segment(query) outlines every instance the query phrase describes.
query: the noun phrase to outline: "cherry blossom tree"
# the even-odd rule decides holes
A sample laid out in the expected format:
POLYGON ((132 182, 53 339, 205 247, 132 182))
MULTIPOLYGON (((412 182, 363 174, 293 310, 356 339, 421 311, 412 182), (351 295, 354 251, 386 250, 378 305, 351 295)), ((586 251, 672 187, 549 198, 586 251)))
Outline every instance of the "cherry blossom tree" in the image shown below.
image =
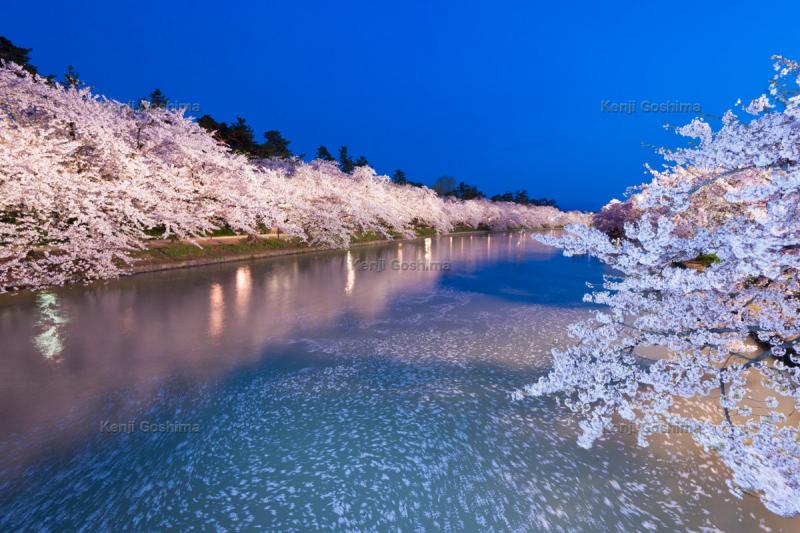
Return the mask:
POLYGON ((364 165, 347 174, 327 161, 253 160, 231 151, 179 110, 143 105, 134 108, 92 93, 91 88, 54 84, 11 63, 0 66, 0 292, 113 277, 125 273, 156 228, 162 236, 192 241, 224 226, 244 235, 257 235, 265 226, 312 244, 346 248, 354 236, 370 231, 388 237, 411 237, 420 225, 441 233, 449 231, 457 224, 478 225, 484 223, 495 229, 562 224, 584 215, 568 215, 552 209, 474 200, 458 202, 440 198, 429 188, 395 184, 364 165))
POLYGON ((245 158, 230 153, 182 113, 158 108, 135 109, 94 95, 87 89, 48 84, 10 63, 0 70, 0 266, 0 285, 37 287, 82 279, 89 280, 117 275, 131 259, 131 253, 144 247, 146 228, 164 227, 164 235, 190 239, 224 223, 245 232, 254 230, 257 223, 276 224, 274 208, 276 200, 263 185, 271 175, 250 164, 245 158))
POLYGON ((595 214, 592 220, 593 226, 613 238, 621 238, 624 234, 624 227, 627 222, 631 222, 637 220, 641 215, 640 211, 635 207, 633 201, 630 199, 624 202, 614 199, 602 208, 599 212, 595 214))
POLYGON ((602 226, 573 225, 560 237, 541 237, 543 241, 563 248, 566 255, 592 254, 617 271, 585 299, 603 306, 591 319, 570 326, 575 345, 554 352, 551 372, 516 394, 517 398, 557 393, 581 417, 579 445, 589 448, 619 419, 638 426, 638 443, 645 447, 655 428, 678 425, 689 429, 695 441, 706 450, 716 452, 730 471, 729 489, 740 498, 745 493, 759 496, 768 509, 785 517, 800 514, 800 442, 798 434, 800 399, 800 358, 796 349, 800 338, 800 165, 800 96, 783 97, 776 88, 786 80, 797 81, 798 65, 779 57, 771 91, 742 108, 753 117, 743 122, 729 110, 717 132, 699 118, 677 132, 700 141, 695 147, 662 151, 669 166, 636 191, 627 202, 605 207, 606 221, 623 222, 617 239, 602 226), (698 264, 699 257, 713 258, 698 264))

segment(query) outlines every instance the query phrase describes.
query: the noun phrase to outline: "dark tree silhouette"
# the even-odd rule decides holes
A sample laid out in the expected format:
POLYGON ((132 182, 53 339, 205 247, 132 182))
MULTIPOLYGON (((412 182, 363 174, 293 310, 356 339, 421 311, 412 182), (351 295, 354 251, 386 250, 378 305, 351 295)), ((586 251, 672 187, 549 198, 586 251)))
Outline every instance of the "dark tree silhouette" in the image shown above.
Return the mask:
POLYGON ((452 195, 455 190, 455 178, 448 176, 440 176, 434 184, 432 188, 439 196, 445 196, 452 195))
POLYGON ((79 73, 74 69, 73 65, 68 65, 67 71, 63 77, 63 82, 65 86, 72 88, 81 88, 84 84, 79 77, 79 73))
POLYGON ((524 205, 547 206, 557 207, 556 201, 548 198, 530 198, 527 190, 524 189, 516 191, 516 193, 506 192, 500 195, 495 195, 490 198, 493 201, 512 202, 524 205))
POLYGON ((461 181, 454 191, 454 195, 458 198, 464 200, 474 199, 479 198, 483 198, 485 195, 474 186, 468 185, 461 181))
POLYGON ((290 158, 292 154, 288 147, 291 142, 284 138, 278 130, 270 130, 264 133, 266 141, 260 148, 260 156, 265 157, 290 158))
POLYGON ((316 159, 328 161, 335 161, 335 159, 329 151, 324 145, 320 145, 317 149, 316 155, 316 159))
POLYGON ((256 142, 253 130, 244 117, 237 117, 236 122, 229 125, 224 122, 218 122, 209 115, 205 115, 198 119, 198 125, 209 131, 212 131, 219 140, 227 144, 233 150, 257 158, 289 158, 293 156, 287 145, 291 143, 277 130, 270 130, 264 133, 265 141, 262 145, 256 142))
POLYGON ((347 173, 351 173, 355 167, 355 164, 353 160, 349 155, 347 146, 342 145, 339 150, 339 161, 340 167, 342 171, 347 173))
POLYGON ((32 49, 28 48, 17 47, 8 39, 6 37, 0 36, 0 60, 11 62, 21 65, 24 69, 31 73, 38 73, 36 67, 30 64, 30 53, 32 49))
POLYGON ((161 90, 157 88, 150 94, 149 98, 150 106, 160 108, 166 108, 168 104, 168 100, 161 90))

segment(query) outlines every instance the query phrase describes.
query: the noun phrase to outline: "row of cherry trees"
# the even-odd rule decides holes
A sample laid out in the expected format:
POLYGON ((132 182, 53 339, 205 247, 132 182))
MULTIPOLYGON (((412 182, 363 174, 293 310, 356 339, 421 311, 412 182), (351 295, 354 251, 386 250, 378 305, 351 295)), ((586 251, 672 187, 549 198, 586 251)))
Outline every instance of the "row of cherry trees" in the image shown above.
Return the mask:
POLYGON ((439 198, 431 189, 397 185, 365 166, 350 174, 342 173, 332 162, 255 161, 232 152, 180 111, 151 107, 136 109, 94 94, 89 89, 50 84, 12 63, 0 67, 0 290, 52 285, 117 276, 131 263, 132 253, 145 247, 147 229, 164 227, 164 236, 190 240, 224 226, 245 234, 255 234, 267 227, 316 245, 346 247, 355 233, 370 231, 385 235, 413 236, 414 227, 425 226, 443 233, 460 224, 475 226, 482 223, 494 228, 555 226, 581 219, 580 213, 567 214, 548 207, 531 207, 477 200, 463 202, 439 198))
POLYGON ((798 64, 779 58, 769 96, 763 95, 742 109, 752 117, 743 122, 730 110, 715 133, 708 123, 697 119, 677 132, 697 140, 695 147, 662 152, 668 161, 668 170, 653 173, 652 181, 638 188, 626 202, 612 202, 595 217, 595 226, 571 225, 563 237, 543 239, 564 249, 568 255, 590 253, 615 269, 620 276, 607 276, 604 285, 586 298, 605 307, 591 319, 570 327, 576 343, 567 349, 553 351, 553 371, 517 395, 561 394, 570 408, 582 414, 580 446, 589 447, 620 418, 639 427, 639 443, 646 446, 653 431, 667 426, 689 428, 694 439, 707 450, 714 450, 731 471, 730 488, 734 495, 757 494, 771 511, 786 516, 800 515, 800 436, 798 432, 800 401, 800 278, 800 98, 782 89, 800 82, 798 64))

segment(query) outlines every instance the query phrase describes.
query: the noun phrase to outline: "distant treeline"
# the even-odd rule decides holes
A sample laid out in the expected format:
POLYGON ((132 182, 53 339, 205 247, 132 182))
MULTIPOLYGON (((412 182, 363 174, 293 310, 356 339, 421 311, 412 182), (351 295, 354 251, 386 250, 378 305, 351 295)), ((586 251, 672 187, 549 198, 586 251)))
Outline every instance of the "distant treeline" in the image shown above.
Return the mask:
MULTIPOLYGON (((237 117, 235 122, 228 123, 216 120, 207 113, 198 119, 198 125, 211 132, 234 151, 256 158, 279 158, 283 159, 296 158, 304 159, 306 154, 295 154, 289 149, 290 142, 277 130, 269 130, 263 133, 263 142, 258 141, 252 128, 243 117, 237 117)), ((30 61, 30 48, 18 47, 5 37, 0 36, 0 60, 9 61, 19 64, 29 72, 44 76, 52 83, 59 81, 55 75, 42 75, 30 61)), ((431 188, 441 196, 451 196, 464 200, 488 197, 476 187, 462 182, 456 183, 455 178, 448 176, 439 177, 431 188)), ((325 145, 319 145, 314 158, 337 162, 342 171, 350 173, 357 167, 369 165, 368 160, 362 154, 357 157, 350 154, 348 147, 343 145, 338 149, 336 158, 325 145)), ((556 200, 545 198, 530 198, 526 189, 489 197, 493 201, 511 202, 526 205, 549 206, 557 207, 556 200)), ((156 88, 150 95, 140 100, 150 106, 167 108, 170 101, 160 89, 156 88)), ((69 65, 60 82, 68 87, 82 87, 84 83, 73 66, 69 65)), ((399 185, 425 186, 421 183, 409 180, 403 169, 396 169, 391 177, 393 182, 399 185)))

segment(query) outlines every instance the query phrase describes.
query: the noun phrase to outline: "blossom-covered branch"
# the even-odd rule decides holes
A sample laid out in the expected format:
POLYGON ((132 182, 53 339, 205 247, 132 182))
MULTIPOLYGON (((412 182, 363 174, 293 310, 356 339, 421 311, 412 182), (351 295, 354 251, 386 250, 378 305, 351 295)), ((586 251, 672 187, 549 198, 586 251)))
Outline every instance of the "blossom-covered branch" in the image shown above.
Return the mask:
POLYGON ((191 240, 224 226, 243 234, 256 234, 268 227, 310 243, 333 247, 346 247, 355 233, 371 231, 384 235, 411 236, 418 225, 445 232, 460 224, 474 226, 485 224, 492 228, 558 226, 586 218, 578 213, 563 213, 557 209, 483 200, 459 201, 441 198, 428 188, 393 184, 387 176, 378 176, 370 167, 358 167, 349 175, 328 161, 255 161, 232 151, 181 111, 154 106, 131 107, 93 94, 89 88, 53 84, 11 62, 0 67, 0 291, 112 277, 124 273, 135 252, 146 247, 148 229, 164 228, 163 236, 191 240))
MULTIPOLYGON (((641 187, 626 202, 609 204, 597 217, 595 227, 570 226, 563 237, 542 239, 563 248, 567 255, 590 253, 615 269, 620 276, 607 276, 603 289, 588 295, 587 300, 606 306, 591 319, 570 327, 577 343, 568 349, 554 351, 552 372, 517 395, 566 394, 568 406, 582 414, 580 445, 589 448, 612 424, 613 416, 640 423, 641 428, 655 427, 654 422, 691 426, 694 439, 707 450, 715 450, 731 471, 730 488, 735 495, 758 494, 769 509, 784 516, 800 515, 800 443, 798 432, 800 397, 800 358, 796 347, 800 336, 800 165, 800 97, 777 98, 777 86, 797 82, 798 65, 779 59, 770 95, 761 95, 744 109, 754 117, 744 122, 729 110, 717 132, 699 118, 677 132, 700 140, 695 147, 662 152, 672 165, 641 187)), ((639 434, 639 443, 646 446, 649 436, 644 429, 639 434)))

